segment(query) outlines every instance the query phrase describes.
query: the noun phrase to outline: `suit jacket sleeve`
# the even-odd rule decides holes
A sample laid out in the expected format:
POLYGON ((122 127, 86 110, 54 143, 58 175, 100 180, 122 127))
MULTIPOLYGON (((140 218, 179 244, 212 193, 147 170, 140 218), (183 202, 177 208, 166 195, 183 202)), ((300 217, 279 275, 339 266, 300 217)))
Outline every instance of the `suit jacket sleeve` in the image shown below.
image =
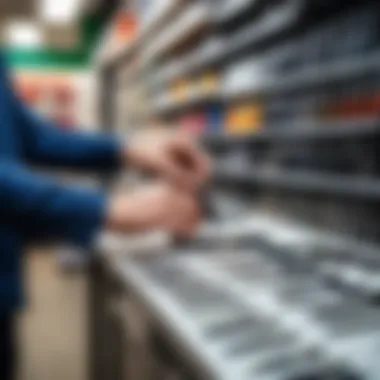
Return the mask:
POLYGON ((103 226, 106 213, 107 202, 106 197, 102 193, 84 189, 61 186, 44 176, 33 174, 26 169, 18 165, 0 161, 0 222, 13 226, 26 236, 32 236, 37 230, 39 238, 64 240, 85 247, 90 245, 103 226))
POLYGON ((116 169, 119 164, 120 151, 121 145, 116 139, 106 135, 79 133, 63 130, 57 126, 46 121, 39 117, 30 110, 16 97, 11 88, 9 88, 17 126, 22 139, 23 154, 25 159, 30 163, 47 166, 58 167, 64 167, 82 170, 105 170, 116 169))

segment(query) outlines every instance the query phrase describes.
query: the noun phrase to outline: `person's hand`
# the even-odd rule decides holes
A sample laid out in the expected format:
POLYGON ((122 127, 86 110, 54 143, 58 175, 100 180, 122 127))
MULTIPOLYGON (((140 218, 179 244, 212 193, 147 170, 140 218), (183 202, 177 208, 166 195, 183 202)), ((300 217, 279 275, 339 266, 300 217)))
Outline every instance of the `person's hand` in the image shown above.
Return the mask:
POLYGON ((124 233, 129 232, 134 233, 139 232, 162 231, 167 232, 175 237, 184 238, 189 238, 194 234, 201 220, 201 211, 200 206, 193 195, 190 192, 182 191, 168 184, 159 182, 149 185, 145 185, 129 193, 116 195, 110 200, 107 219, 107 226, 110 231, 124 233))
POLYGON ((183 189, 187 189, 192 191, 197 190, 207 181, 210 174, 210 161, 206 154, 197 146, 195 139, 188 135, 179 133, 165 131, 161 130, 151 130, 138 133, 129 140, 123 154, 126 163, 144 171, 158 175, 168 180, 176 186, 183 189))

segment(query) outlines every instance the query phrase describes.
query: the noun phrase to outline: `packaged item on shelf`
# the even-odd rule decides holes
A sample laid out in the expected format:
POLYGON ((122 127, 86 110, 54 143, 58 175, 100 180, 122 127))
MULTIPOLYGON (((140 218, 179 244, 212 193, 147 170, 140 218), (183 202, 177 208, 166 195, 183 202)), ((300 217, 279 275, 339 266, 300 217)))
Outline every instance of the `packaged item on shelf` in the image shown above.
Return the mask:
POLYGON ((201 91, 201 93, 210 94, 215 93, 218 91, 220 82, 220 77, 218 73, 218 72, 211 71, 205 73, 200 77, 199 82, 199 91, 201 91))
POLYGON ((359 82, 354 83, 342 87, 339 92, 335 91, 334 95, 329 95, 328 99, 323 106, 323 110, 322 114, 326 120, 347 120, 367 118, 376 118, 380 113, 380 102, 379 89, 376 82, 376 77, 372 76, 368 76, 359 82))
POLYGON ((224 108, 222 105, 215 105, 213 106, 209 106, 206 111, 207 125, 207 131, 211 133, 217 133, 222 132, 225 113, 224 108))
POLYGON ((179 79, 175 81, 174 82, 171 87, 171 96, 177 101, 181 101, 185 99, 188 95, 190 91, 190 84, 188 80, 184 79, 179 79))
POLYGON ((243 96, 257 93, 271 82, 273 78, 273 66, 267 55, 255 55, 243 60, 241 60, 227 67, 223 74, 223 79, 221 92, 222 92, 224 96, 229 97, 243 96))
POLYGON ((262 106, 259 101, 255 100, 250 101, 246 101, 232 105, 227 111, 225 125, 226 130, 230 133, 238 134, 241 133, 247 133, 257 131, 261 126, 263 122, 263 111, 262 106))
POLYGON ((110 36, 107 45, 106 49, 111 55, 116 54, 121 50, 123 50, 127 45, 131 43, 136 36, 138 28, 138 21, 135 14, 130 11, 123 10, 118 12, 115 17, 110 32, 110 36))
POLYGON ((343 86, 336 85, 334 89, 324 90, 324 96, 321 101, 319 106, 319 110, 317 113, 318 117, 323 121, 327 120, 335 120, 337 113, 337 101, 344 96, 347 96, 347 89, 343 86))
POLYGON ((135 37, 137 30, 137 26, 138 24, 137 19, 134 13, 129 11, 125 11, 119 13, 116 17, 115 30, 116 34, 115 38, 124 42, 130 40, 135 37))
POLYGON ((179 122, 180 130, 183 131, 193 134, 197 135, 202 134, 206 130, 207 122, 207 117, 205 112, 194 112, 196 113, 191 113, 181 118, 179 122))

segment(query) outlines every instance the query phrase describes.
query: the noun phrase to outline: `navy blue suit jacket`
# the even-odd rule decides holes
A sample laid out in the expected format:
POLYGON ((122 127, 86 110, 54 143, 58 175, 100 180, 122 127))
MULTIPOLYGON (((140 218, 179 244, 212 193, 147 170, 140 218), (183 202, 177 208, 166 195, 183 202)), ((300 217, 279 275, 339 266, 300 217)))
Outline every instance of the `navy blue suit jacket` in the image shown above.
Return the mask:
POLYGON ((102 225, 106 203, 105 195, 100 192, 66 187, 47 177, 31 172, 26 165, 31 164, 65 167, 87 170, 116 168, 118 158, 118 146, 115 140, 102 136, 95 136, 65 132, 32 114, 17 98, 12 91, 9 79, 6 74, 3 57, 0 61, 0 313, 8 312, 18 307, 23 299, 21 265, 22 251, 26 241, 31 238, 61 239, 82 246, 88 245, 102 225))

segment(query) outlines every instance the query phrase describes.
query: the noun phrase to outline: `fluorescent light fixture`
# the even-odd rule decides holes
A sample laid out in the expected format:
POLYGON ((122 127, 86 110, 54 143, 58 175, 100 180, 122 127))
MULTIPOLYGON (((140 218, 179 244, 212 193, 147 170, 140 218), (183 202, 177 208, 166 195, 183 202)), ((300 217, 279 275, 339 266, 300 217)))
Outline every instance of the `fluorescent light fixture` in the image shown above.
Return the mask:
POLYGON ((84 1, 82 0, 39 0, 39 6, 40 10, 39 12, 41 20, 45 22, 57 24, 65 24, 73 22, 79 15, 82 9, 84 1))
POLYGON ((25 21, 13 21, 8 24, 6 28, 5 33, 6 43, 10 46, 26 48, 35 48, 40 46, 44 43, 43 33, 39 26, 31 22, 25 21))

